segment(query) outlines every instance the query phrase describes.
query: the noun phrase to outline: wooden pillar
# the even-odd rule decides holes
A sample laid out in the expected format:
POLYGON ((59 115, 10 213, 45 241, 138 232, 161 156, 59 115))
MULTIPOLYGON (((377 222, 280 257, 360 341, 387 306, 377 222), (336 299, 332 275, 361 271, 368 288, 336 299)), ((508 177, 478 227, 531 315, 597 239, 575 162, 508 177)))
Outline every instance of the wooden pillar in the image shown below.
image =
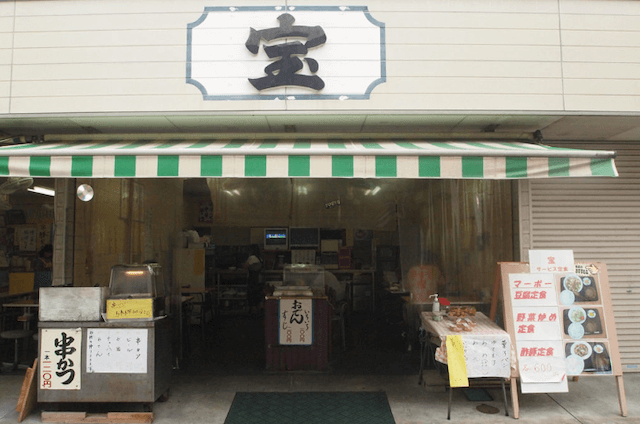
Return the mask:
POLYGON ((53 244, 54 250, 53 259, 52 282, 52 286, 68 286, 73 285, 73 260, 74 238, 75 212, 75 179, 63 179, 57 178, 55 182, 54 213, 55 231, 53 244))

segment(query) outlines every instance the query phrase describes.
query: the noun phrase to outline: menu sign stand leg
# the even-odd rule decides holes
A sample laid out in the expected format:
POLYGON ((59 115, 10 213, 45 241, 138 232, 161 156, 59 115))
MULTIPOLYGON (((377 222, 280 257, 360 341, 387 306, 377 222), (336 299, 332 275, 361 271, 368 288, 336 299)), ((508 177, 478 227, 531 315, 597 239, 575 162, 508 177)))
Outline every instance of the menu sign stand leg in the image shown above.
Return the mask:
POLYGON ((620 376, 616 376, 616 382, 621 414, 624 418, 628 415, 626 399, 624 384, 622 375, 618 375, 620 376))

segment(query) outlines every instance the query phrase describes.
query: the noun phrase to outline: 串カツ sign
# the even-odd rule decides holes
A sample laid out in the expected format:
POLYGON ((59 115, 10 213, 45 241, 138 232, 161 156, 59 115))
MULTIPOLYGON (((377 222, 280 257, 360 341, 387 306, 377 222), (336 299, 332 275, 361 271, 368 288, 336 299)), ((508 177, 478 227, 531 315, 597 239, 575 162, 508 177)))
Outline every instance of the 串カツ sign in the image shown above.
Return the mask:
POLYGON ((365 6, 342 6, 338 7, 312 6, 262 6, 258 7, 207 7, 199 19, 187 26, 187 59, 186 82, 194 85, 202 92, 204 100, 321 99, 368 99, 372 90, 378 85, 386 81, 385 58, 385 26, 371 16, 365 6))

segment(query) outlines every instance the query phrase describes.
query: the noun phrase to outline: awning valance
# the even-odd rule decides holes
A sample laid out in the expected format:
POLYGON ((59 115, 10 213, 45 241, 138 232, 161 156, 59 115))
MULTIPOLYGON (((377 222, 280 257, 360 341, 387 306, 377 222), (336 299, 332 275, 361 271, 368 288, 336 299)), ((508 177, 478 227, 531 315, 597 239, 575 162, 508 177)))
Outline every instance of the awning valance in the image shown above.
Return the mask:
POLYGON ((519 142, 441 142, 418 140, 276 140, 272 139, 254 140, 175 140, 101 140, 12 145, 0 147, 0 176, 28 176, 33 177, 82 178, 249 177, 262 178, 411 178, 500 179, 606 176, 613 177, 618 175, 614 162, 615 152, 569 149, 519 142))

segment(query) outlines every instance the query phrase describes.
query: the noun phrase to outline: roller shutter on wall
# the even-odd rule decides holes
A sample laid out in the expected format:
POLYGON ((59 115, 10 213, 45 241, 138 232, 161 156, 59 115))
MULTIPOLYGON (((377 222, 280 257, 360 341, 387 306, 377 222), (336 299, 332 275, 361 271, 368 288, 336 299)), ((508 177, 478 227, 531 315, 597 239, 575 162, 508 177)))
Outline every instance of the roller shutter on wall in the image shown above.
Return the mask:
POLYGON ((528 188, 519 192, 528 198, 521 202, 528 210, 520 210, 529 220, 528 230, 524 231, 523 248, 538 249, 573 249, 576 261, 600 261, 607 264, 623 369, 626 372, 640 372, 640 143, 583 143, 553 144, 560 147, 617 150, 616 162, 619 178, 593 178, 528 180, 528 188))

